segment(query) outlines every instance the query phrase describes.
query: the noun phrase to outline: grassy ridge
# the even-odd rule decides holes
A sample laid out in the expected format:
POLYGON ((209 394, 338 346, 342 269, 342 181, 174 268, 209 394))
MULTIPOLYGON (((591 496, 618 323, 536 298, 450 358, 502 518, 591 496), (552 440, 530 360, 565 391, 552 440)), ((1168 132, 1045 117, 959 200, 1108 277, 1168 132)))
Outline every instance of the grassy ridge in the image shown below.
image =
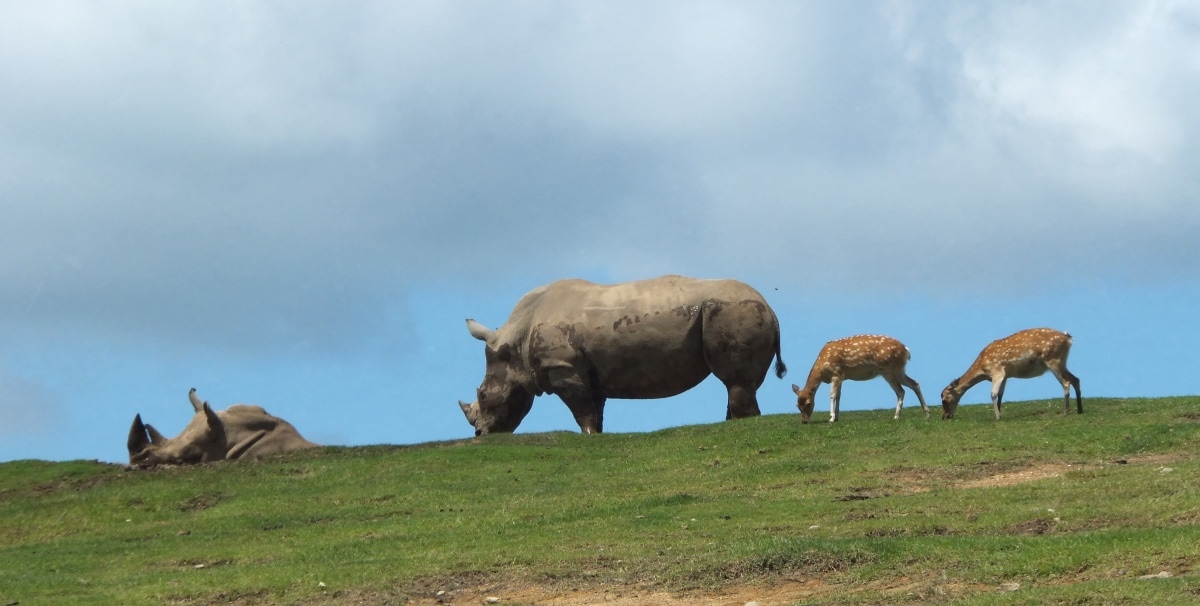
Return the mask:
POLYGON ((990 406, 963 406, 954 422, 923 418, 918 408, 893 421, 890 410, 847 413, 842 423, 801 426, 793 414, 635 434, 584 436, 571 433, 490 436, 485 439, 401 447, 331 448, 262 461, 133 472, 98 463, 26 461, 0 464, 0 604, 148 604, 393 602, 446 589, 495 583, 572 587, 641 584, 674 591, 814 578, 838 589, 807 603, 938 602, 973 603, 1186 603, 1200 600, 1200 583, 1191 575, 1200 561, 1200 471, 1194 454, 1200 442, 1200 398, 1090 399, 1086 415, 1061 416, 1061 400, 1010 403, 1001 422, 991 420, 990 406), (1136 577, 1165 570, 1174 577, 1149 582, 1136 577), (1019 592, 996 593, 1003 583, 1021 583, 1019 592))

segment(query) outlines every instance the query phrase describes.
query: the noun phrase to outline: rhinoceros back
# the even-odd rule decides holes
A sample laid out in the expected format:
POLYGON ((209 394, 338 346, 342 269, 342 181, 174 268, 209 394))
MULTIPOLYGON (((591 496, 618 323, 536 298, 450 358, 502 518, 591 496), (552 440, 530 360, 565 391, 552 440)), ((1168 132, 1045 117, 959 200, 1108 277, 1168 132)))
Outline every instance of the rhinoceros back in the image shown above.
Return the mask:
POLYGON ((555 392, 572 386, 555 384, 554 368, 584 369, 592 383, 589 387, 605 397, 641 399, 674 396, 695 386, 711 372, 723 380, 735 375, 746 375, 757 388, 778 351, 778 320, 760 294, 748 285, 732 280, 703 280, 668 275, 660 278, 602 286, 581 280, 558 281, 530 292, 520 301, 499 333, 500 339, 517 346, 538 379, 541 392, 555 392))

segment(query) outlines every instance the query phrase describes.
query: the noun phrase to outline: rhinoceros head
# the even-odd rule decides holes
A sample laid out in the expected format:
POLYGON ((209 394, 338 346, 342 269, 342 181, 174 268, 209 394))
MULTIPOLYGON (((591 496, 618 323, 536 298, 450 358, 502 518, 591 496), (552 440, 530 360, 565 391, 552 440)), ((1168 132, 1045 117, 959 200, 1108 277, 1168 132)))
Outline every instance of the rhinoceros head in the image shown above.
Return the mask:
POLYGON ((191 464, 225 459, 227 444, 224 426, 220 418, 207 403, 198 399, 194 389, 188 394, 195 412, 191 421, 179 435, 169 439, 164 437, 151 426, 142 422, 140 414, 135 416, 127 441, 131 466, 148 467, 164 464, 191 464))
POLYGON ((534 393, 528 385, 530 376, 528 365, 513 345, 498 342, 496 332, 472 320, 467 320, 470 335, 485 342, 485 352, 486 366, 484 379, 477 391, 476 400, 469 404, 459 401, 460 406, 469 423, 473 425, 477 436, 489 433, 512 433, 532 408, 534 393))

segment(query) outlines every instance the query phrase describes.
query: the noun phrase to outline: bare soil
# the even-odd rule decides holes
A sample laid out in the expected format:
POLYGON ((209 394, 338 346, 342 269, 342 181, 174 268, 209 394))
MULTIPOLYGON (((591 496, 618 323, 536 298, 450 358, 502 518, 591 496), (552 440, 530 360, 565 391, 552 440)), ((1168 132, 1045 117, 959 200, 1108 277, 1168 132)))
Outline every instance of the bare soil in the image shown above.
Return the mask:
MULTIPOLYGON (((743 606, 752 601, 764 606, 774 604, 788 604, 829 590, 820 580, 806 583, 787 582, 768 587, 734 587, 715 592, 672 594, 653 589, 627 588, 621 587, 592 590, 552 591, 535 587, 515 588, 507 591, 499 590, 496 595, 480 596, 464 596, 463 604, 485 604, 488 597, 500 597, 502 603, 532 604, 548 606, 597 606, 602 604, 616 606, 641 606, 647 604, 654 604, 666 606, 743 606)), ((455 604, 461 603, 456 599, 455 604)))
POLYGON ((487 591, 466 590, 437 598, 422 599, 411 603, 421 606, 512 604, 544 606, 643 606, 649 604, 665 606, 746 606, 752 604, 763 606, 777 606, 796 603, 813 597, 833 595, 842 592, 877 591, 885 595, 925 598, 934 597, 946 598, 981 591, 1000 591, 1004 588, 971 587, 958 583, 939 583, 927 580, 917 580, 904 577, 875 586, 858 586, 851 588, 817 579, 803 581, 785 580, 759 586, 734 586, 715 591, 670 593, 652 588, 628 587, 616 587, 568 590, 554 590, 540 587, 522 586, 496 586, 487 591))

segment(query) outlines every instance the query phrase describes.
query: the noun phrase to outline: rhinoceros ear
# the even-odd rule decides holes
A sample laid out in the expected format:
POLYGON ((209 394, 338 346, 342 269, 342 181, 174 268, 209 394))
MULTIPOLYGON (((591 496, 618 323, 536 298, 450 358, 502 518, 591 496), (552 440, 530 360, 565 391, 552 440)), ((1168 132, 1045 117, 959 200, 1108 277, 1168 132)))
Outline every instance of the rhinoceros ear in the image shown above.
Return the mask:
POLYGON ((145 426, 142 421, 139 414, 137 414, 131 426, 127 441, 127 448, 131 456, 136 454, 142 451, 150 444, 150 440, 147 434, 145 426))
POLYGON ((206 401, 202 405, 202 409, 207 421, 208 427, 212 430, 220 430, 223 434, 223 425, 220 418, 217 413, 213 411, 206 401))
POLYGON ((493 341, 495 337, 495 331, 471 319, 466 320, 469 333, 475 338, 489 343, 493 341))

